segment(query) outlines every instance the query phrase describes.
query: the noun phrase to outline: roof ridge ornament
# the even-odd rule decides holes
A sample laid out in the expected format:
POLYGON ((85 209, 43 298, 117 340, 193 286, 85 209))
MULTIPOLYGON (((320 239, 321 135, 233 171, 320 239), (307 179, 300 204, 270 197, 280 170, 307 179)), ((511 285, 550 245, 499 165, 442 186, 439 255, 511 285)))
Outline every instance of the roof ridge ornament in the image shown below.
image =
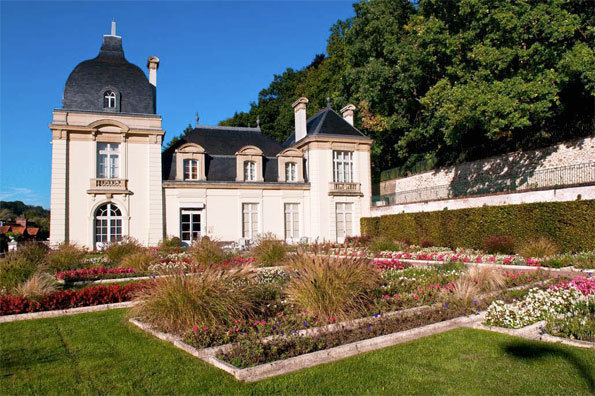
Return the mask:
POLYGON ((195 128, 198 128, 199 126, 199 117, 198 112, 196 112, 195 119, 196 121, 195 128))
POLYGON ((326 106, 327 108, 331 108, 331 100, 330 96, 327 96, 326 100, 327 104, 326 106))
POLYGON ((109 35, 113 36, 116 36, 116 23, 113 18, 111 24, 111 34, 109 35))

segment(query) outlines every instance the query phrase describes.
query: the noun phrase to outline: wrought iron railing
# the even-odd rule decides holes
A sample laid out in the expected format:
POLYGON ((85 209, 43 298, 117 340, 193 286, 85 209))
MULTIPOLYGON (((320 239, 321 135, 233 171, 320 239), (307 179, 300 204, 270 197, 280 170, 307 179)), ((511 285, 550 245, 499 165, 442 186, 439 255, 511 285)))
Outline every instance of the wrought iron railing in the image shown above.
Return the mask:
POLYGON ((540 169, 526 172, 518 171, 503 175, 494 175, 487 173, 476 175, 463 181, 454 181, 448 184, 401 191, 381 196, 374 201, 372 205, 379 206, 378 201, 388 204, 397 204, 435 200, 511 191, 522 191, 576 185, 582 185, 595 183, 595 161, 585 163, 540 169))

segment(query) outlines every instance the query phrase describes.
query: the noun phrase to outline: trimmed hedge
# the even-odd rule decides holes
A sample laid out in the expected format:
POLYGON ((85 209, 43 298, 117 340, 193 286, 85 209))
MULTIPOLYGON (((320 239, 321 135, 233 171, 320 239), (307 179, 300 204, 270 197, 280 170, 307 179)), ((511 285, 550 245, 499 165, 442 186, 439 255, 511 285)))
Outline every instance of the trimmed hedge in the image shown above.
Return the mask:
POLYGON ((429 212, 407 213, 360 219, 362 235, 374 236, 385 235, 395 239, 408 240, 418 245, 422 240, 431 241, 435 246, 464 247, 482 249, 485 238, 494 235, 508 235, 513 238, 517 246, 527 241, 542 237, 546 237, 554 240, 562 252, 571 252, 595 250, 595 200, 585 201, 551 202, 498 206, 486 206, 475 208, 429 212))

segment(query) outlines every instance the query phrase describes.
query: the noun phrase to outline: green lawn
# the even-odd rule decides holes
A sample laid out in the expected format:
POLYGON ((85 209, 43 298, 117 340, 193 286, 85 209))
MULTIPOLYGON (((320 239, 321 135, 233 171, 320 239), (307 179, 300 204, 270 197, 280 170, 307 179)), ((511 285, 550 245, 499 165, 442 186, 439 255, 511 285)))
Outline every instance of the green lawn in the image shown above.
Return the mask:
POLYGON ((125 310, 114 310, 97 313, 84 314, 60 318, 0 324, 0 393, 5 394, 106 394, 138 393, 161 394, 268 394, 272 393, 295 394, 489 394, 590 394, 594 393, 595 351, 528 341, 485 331, 461 329, 256 383, 245 384, 162 341, 154 339, 128 323, 125 310))

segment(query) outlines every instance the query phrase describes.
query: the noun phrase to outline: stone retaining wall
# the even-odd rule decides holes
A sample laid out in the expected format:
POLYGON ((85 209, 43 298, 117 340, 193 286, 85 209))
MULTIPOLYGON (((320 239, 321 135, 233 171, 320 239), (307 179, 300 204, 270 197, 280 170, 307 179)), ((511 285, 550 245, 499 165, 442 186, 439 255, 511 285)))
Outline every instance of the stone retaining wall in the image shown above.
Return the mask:
POLYGON ((408 177, 389 180, 380 183, 380 194, 389 199, 390 204, 417 202, 466 196, 480 194, 490 194, 507 191, 550 188, 556 186, 579 185, 595 183, 595 137, 588 137, 543 149, 525 152, 519 151, 500 156, 439 169, 418 174, 408 177))

